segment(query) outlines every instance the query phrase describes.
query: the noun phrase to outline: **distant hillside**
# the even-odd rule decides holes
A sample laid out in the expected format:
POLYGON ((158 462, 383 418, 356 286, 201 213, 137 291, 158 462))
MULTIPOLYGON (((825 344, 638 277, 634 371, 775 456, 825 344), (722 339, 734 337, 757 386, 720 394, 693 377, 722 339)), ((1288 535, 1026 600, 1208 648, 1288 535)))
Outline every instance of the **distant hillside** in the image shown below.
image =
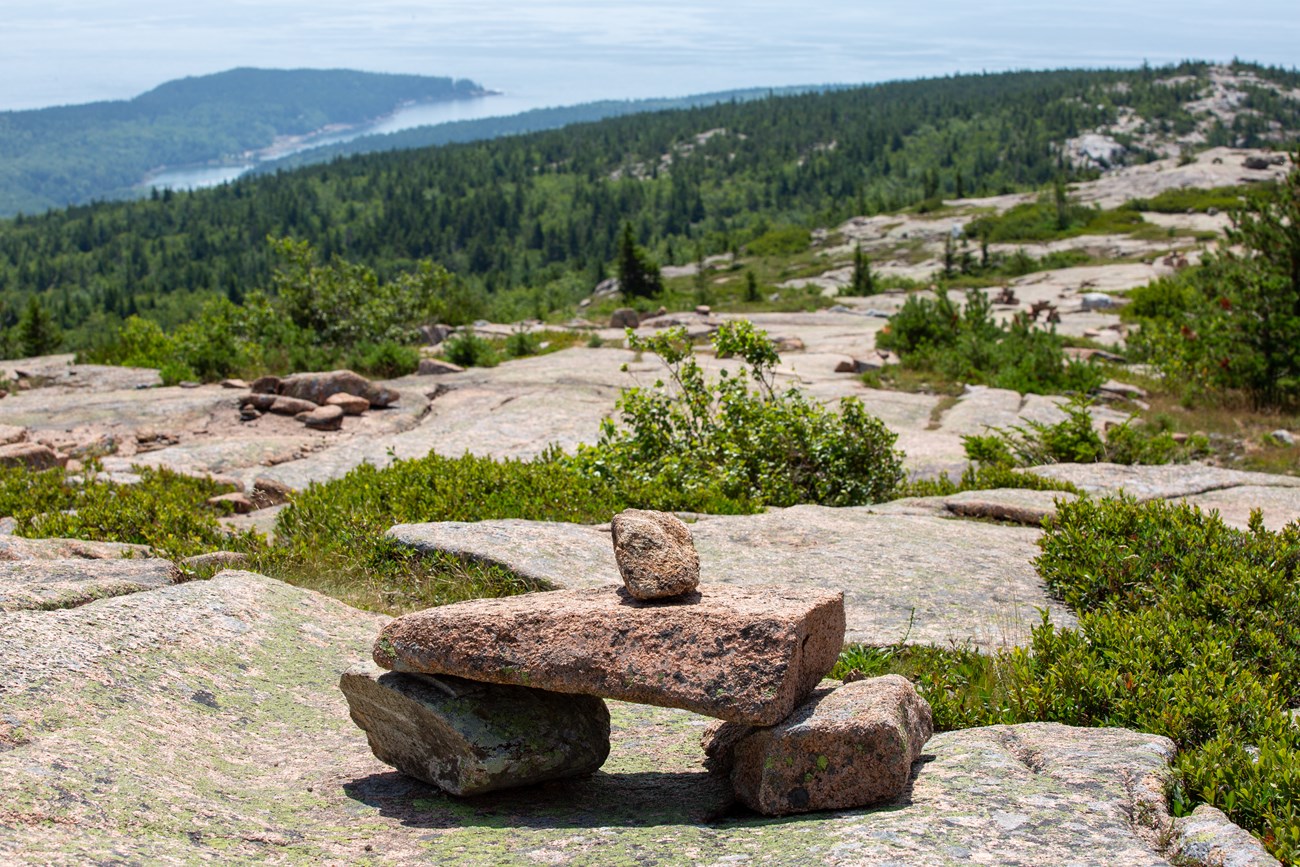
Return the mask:
POLYGON ((773 88, 752 88, 679 97, 630 100, 607 100, 568 106, 536 109, 512 115, 450 122, 413 128, 392 133, 369 135, 347 141, 315 148, 278 159, 261 163, 252 173, 264 174, 328 162, 341 157, 469 142, 555 129, 570 125, 641 113, 700 107, 729 102, 745 102, 772 96, 787 96, 841 89, 847 86, 822 85, 773 88))
POLYGON ((366 73, 344 70, 268 70, 244 68, 211 75, 172 81, 130 100, 0 113, 0 215, 41 212, 54 207, 128 195, 150 169, 214 161, 271 145, 277 137, 303 135, 333 124, 356 124, 388 114, 402 102, 447 100, 482 95, 482 88, 470 81, 449 78, 366 73))
POLYGON ((68 348, 91 346, 136 312, 168 328, 192 319, 207 300, 225 297, 237 302, 255 289, 271 289, 277 260, 267 236, 307 240, 323 259, 336 255, 373 268, 386 280, 430 258, 455 274, 461 313, 472 299, 516 318, 559 310, 585 296, 608 271, 625 222, 663 266, 740 248, 784 228, 811 229, 910 206, 939 207, 941 200, 1044 188, 1056 180, 1090 178, 1105 170, 1081 152, 1104 150, 1107 164, 1140 162, 1217 145, 1293 147, 1300 124, 1300 73, 1241 64, 1228 68, 1188 63, 1164 69, 1021 72, 899 82, 632 115, 492 140, 357 156, 188 193, 163 193, 151 200, 108 202, 0 222, 0 327, 9 327, 34 296, 63 330, 68 348))

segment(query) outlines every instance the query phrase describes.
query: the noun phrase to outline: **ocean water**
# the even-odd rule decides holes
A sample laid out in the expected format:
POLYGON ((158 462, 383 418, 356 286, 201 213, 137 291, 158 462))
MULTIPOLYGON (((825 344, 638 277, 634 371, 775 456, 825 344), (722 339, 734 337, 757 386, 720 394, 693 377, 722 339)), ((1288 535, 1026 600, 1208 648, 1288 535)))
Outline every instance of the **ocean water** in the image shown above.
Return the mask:
POLYGON ((1095 0, 1087 4, 1044 4, 1040 2, 959 3, 954 0, 851 2, 847 0, 659 0, 655 3, 587 0, 235 0, 5 0, 0 55, 0 110, 131 97, 167 80, 242 66, 344 68, 468 77, 510 96, 512 110, 601 99, 665 96, 756 86, 877 81, 964 72, 1071 66, 1128 66, 1193 58, 1227 60, 1235 56, 1290 67, 1300 65, 1300 14, 1294 0, 1262 0, 1235 6, 1216 0, 1095 0))

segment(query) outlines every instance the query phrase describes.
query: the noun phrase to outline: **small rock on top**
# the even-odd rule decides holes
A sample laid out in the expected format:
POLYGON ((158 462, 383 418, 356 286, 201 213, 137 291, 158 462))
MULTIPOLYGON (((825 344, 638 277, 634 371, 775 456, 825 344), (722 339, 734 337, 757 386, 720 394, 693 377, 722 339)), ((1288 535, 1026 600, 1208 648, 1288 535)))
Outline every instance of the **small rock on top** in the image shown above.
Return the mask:
POLYGON ((654 511, 629 509, 614 517, 611 526, 616 561, 627 590, 635 598, 645 600, 673 597, 693 591, 699 585, 699 560, 689 528, 673 514, 654 511))

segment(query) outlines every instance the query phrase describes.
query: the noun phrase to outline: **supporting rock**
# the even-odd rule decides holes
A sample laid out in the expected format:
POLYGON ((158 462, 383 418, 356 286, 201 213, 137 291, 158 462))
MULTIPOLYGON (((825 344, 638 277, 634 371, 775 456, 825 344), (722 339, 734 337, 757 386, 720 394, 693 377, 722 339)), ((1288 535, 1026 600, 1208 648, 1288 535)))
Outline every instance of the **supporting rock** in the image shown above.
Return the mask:
POLYGON ((776 726, 756 729, 727 723, 707 731, 703 743, 711 771, 729 771, 736 796, 749 807, 768 816, 864 806, 897 798, 908 782, 912 765, 933 732, 931 709, 904 677, 890 675, 816 690, 807 701, 776 726))
POLYGON ((600 698, 559 694, 525 687, 485 684, 456 678, 386 672, 370 664, 359 664, 343 674, 339 685, 348 701, 353 721, 365 731, 375 757, 405 773, 460 797, 594 773, 609 755, 610 717, 604 702, 600 698))
POLYGON ((405 615, 386 625, 374 647, 374 660, 381 666, 398 671, 453 675, 486 682, 522 685, 559 692, 586 694, 683 709, 736 722, 770 726, 785 718, 832 668, 844 641, 843 594, 826 590, 708 585, 680 601, 640 602, 620 587, 529 594, 507 598, 472 600, 405 615))

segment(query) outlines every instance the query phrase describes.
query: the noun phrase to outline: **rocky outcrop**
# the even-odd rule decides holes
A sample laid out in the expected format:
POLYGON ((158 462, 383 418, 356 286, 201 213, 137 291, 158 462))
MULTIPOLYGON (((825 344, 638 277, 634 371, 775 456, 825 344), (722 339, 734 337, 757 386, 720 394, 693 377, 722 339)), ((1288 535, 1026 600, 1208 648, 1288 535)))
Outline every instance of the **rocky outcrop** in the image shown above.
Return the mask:
POLYGON ((215 551, 188 557, 181 561, 181 565, 192 571, 213 571, 219 569, 236 569, 243 568, 249 564, 250 556, 244 553, 229 551, 215 551))
MULTIPOLYGON (((957 864, 1040 865, 1102 860, 1118 867, 1168 865, 1184 839, 1171 824, 1163 794, 1174 749, 1167 739, 1129 731, 1036 724, 949 731, 931 738, 900 799, 874 809, 717 822, 731 810, 730 786, 700 766, 699 737, 706 720, 685 711, 609 701, 611 753, 599 774, 463 799, 448 796, 375 760, 337 687, 339 673, 366 653, 383 619, 305 590, 248 573, 227 572, 212 578, 95 602, 69 610, 0 613, 0 862, 10 864, 257 862, 288 859, 316 863, 432 863, 470 867, 506 863, 712 862, 750 853, 769 865, 957 864)), ((1217 825, 1196 831, 1183 864, 1205 864, 1235 829, 1243 864, 1276 865, 1241 829, 1217 825)))
POLYGON ((28 432, 25 427, 5 424, 0 424, 0 446, 6 446, 18 443, 22 443, 28 441, 28 432))
POLYGON ((786 717, 834 664, 843 643, 844 617, 842 594, 777 587, 738 587, 711 585, 679 601, 641 602, 615 587, 468 601, 403 615, 385 627, 375 645, 374 660, 384 668, 606 697, 685 709, 726 720, 768 726, 786 717))
POLYGON ((75 607, 97 599, 119 596, 167 586, 180 580, 180 573, 170 561, 159 559, 46 559, 26 562, 0 562, 0 612, 23 610, 45 610, 75 607))
POLYGON ((365 398, 372 407, 386 407, 398 400, 400 395, 395 391, 372 382, 350 370, 337 370, 328 372, 295 374, 280 380, 277 390, 280 395, 309 401, 317 405, 325 404, 330 396, 341 392, 365 398))
POLYGON ((374 755, 404 773, 454 795, 467 796, 558 779, 588 775, 598 770, 609 754, 610 717, 604 702, 597 697, 565 695, 526 687, 494 685, 454 678, 387 672, 369 663, 351 667, 340 679, 340 688, 348 701, 352 720, 365 732, 374 755))
POLYGON ((893 800, 901 794, 933 729, 931 709, 904 677, 893 675, 819 688, 788 717, 773 727, 755 728, 726 723, 712 728, 704 737, 703 745, 711 771, 728 772, 737 798, 747 806, 765 815, 783 815, 821 810, 851 808, 893 800))
POLYGON ((290 502, 293 495, 293 490, 281 482, 277 480, 260 476, 254 479, 252 492, 248 495, 250 499, 258 509, 268 508, 290 502))
MULTIPOLYGON (((702 516, 689 527, 700 558, 702 587, 724 583, 738 586, 779 584, 809 590, 831 589, 844 591, 848 640, 886 645, 899 641, 945 645, 952 641, 990 649, 1025 643, 1043 608, 1058 627, 1074 624, 1073 614, 1047 592, 1031 561, 1038 555, 1038 529, 956 520, 943 508, 922 514, 895 513, 883 507, 835 508, 808 505, 745 516, 702 516)), ((400 525, 389 530, 390 537, 418 552, 439 552, 502 565, 522 576, 566 588, 602 586, 618 581, 618 572, 607 529, 561 523, 502 520, 485 522, 400 525)))
POLYGON ((635 329, 639 327, 641 319, 639 313, 635 310, 631 308, 618 308, 611 315, 609 328, 624 329, 630 328, 635 329))
POLYGON ((85 541, 76 539, 59 539, 55 538, 31 539, 14 536, 0 537, 0 562, 7 561, 61 560, 65 559, 116 560, 126 558, 142 558, 151 556, 151 551, 147 546, 127 543, 85 541))
POLYGON ((615 516, 611 523, 615 559, 627 591, 636 599, 647 600, 679 596, 695 589, 699 583, 699 559, 688 527, 676 516, 664 512, 630 509, 615 516))
POLYGON ((0 467, 22 467, 36 471, 41 471, 60 466, 66 460, 66 456, 61 462, 59 455, 47 446, 37 443, 21 442, 0 446, 0 467))
POLYGON ((423 376, 455 374, 464 373, 465 368, 442 359, 424 358, 419 361, 417 375, 423 376))
POLYGON ((217 495, 209 498, 206 503, 219 509, 227 508, 234 514, 243 515, 251 513, 257 508, 253 501, 246 494, 239 492, 231 492, 225 494, 217 495))

